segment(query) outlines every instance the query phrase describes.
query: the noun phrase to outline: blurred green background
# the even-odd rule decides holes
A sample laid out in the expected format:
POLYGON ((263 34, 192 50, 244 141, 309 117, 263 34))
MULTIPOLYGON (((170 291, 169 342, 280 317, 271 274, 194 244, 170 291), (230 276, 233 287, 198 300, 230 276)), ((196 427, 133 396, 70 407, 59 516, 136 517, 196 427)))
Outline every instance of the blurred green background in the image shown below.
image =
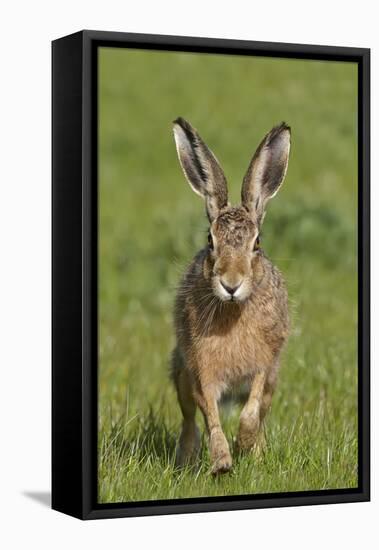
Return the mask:
MULTIPOLYGON (((311 61, 101 48, 99 52, 99 487, 99 502, 108 502, 354 487, 357 483, 357 64, 311 61), (235 457, 233 473, 214 480, 209 474, 209 461, 205 439, 199 468, 175 471, 174 454, 181 418, 174 391, 168 377, 169 354, 174 344, 172 310, 176 286, 186 265, 205 242, 207 225, 203 202, 191 191, 179 167, 172 134, 172 120, 181 115, 193 124, 221 162, 227 176, 232 202, 238 202, 242 179, 250 159, 265 132, 284 119, 292 128, 292 149, 286 181, 277 197, 270 203, 264 226, 262 247, 283 272, 288 283, 293 331, 282 360, 280 379, 266 427, 268 445, 264 455, 235 457)), ((235 406, 223 412, 225 431, 232 445, 237 430, 239 408, 235 406)))

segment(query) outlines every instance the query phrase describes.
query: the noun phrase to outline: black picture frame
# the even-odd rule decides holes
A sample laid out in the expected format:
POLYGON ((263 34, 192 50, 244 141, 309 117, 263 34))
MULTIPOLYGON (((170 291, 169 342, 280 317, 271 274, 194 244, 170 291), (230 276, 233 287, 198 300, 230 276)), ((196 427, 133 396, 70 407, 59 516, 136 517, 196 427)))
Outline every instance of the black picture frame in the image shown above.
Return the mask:
POLYGON ((81 519, 87 519, 274 507, 366 501, 370 499, 370 49, 292 44, 94 31, 86 30, 55 40, 52 44, 52 210, 53 218, 52 237, 52 508, 81 519), (97 51, 100 46, 159 50, 213 53, 356 62, 358 66, 359 91, 358 156, 359 185, 358 218, 358 312, 359 318, 358 335, 359 487, 352 489, 326 490, 229 497, 217 497, 111 504, 97 504, 97 51))

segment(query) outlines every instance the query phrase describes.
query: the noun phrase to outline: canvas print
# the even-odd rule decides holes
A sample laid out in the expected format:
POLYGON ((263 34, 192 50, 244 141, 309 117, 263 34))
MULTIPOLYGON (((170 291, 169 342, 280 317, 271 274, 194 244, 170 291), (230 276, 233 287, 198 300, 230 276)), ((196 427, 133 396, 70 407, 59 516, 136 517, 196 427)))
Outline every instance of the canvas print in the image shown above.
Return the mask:
POLYGON ((358 157, 358 63, 103 47, 98 50, 98 430, 97 483, 99 504, 249 495, 275 495, 331 489, 349 489, 358 487, 358 284, 357 259, 358 157))

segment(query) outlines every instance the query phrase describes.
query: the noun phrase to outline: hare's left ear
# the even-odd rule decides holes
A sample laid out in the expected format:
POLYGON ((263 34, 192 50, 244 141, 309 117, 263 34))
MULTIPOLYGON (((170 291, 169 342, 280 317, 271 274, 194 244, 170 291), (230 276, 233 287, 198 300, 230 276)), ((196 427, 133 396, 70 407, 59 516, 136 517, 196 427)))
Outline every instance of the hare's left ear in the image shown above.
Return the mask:
POLYGON ((251 161, 243 181, 241 194, 242 204, 248 210, 258 223, 262 222, 264 215, 267 202, 276 194, 283 182, 286 174, 290 148, 290 127, 283 123, 271 130, 263 139, 255 153, 251 161))

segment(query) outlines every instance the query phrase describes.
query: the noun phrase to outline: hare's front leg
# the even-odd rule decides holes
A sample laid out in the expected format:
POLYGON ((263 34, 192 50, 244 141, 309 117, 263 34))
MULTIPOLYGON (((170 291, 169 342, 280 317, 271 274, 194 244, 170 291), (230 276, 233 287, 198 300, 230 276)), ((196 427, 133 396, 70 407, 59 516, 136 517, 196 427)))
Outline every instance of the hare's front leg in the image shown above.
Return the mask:
POLYGON ((262 428, 263 421, 270 407, 277 380, 277 373, 279 369, 279 363, 277 362, 267 371, 262 371, 257 373, 253 381, 248 399, 241 413, 239 430, 237 442, 240 450, 247 450, 259 447, 261 442, 257 440, 259 435, 263 438, 262 428))
POLYGON ((262 371, 256 374, 253 380, 248 399, 241 412, 238 436, 237 440, 238 446, 240 450, 248 450, 253 448, 257 442, 257 440, 261 423, 261 411, 265 392, 266 376, 266 372, 262 371))
POLYGON ((212 468, 211 470, 213 474, 225 473, 231 469, 232 465, 232 460, 227 440, 223 432, 220 420, 217 399, 217 393, 212 385, 199 385, 195 393, 195 398, 203 414, 209 438, 209 445, 212 468))

